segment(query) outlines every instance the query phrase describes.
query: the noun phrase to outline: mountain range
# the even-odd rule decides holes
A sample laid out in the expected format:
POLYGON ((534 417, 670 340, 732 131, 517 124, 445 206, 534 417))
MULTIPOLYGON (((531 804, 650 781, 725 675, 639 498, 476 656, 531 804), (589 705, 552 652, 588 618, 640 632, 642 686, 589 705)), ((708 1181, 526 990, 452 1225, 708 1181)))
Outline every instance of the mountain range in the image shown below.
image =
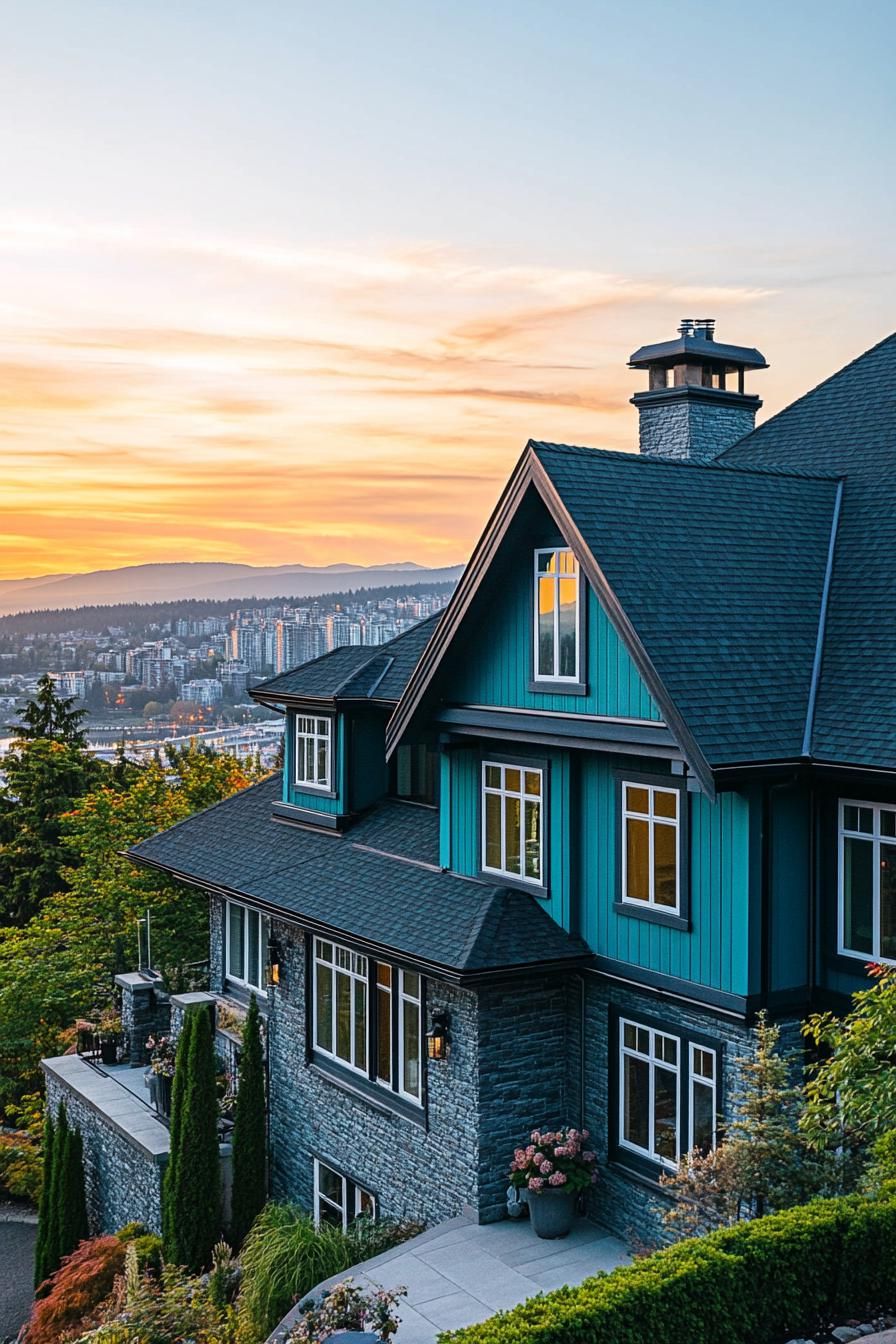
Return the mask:
POLYGON ((31 610, 45 610, 129 602, 146 603, 195 598, 247 600, 280 597, 310 598, 329 591, 391 586, 413 580, 423 583, 456 581, 462 572, 463 565, 432 569, 406 560, 367 567, 339 562, 325 566, 287 565, 264 567, 235 563, 201 562, 152 563, 84 573, 48 575, 0 581, 0 616, 31 610))

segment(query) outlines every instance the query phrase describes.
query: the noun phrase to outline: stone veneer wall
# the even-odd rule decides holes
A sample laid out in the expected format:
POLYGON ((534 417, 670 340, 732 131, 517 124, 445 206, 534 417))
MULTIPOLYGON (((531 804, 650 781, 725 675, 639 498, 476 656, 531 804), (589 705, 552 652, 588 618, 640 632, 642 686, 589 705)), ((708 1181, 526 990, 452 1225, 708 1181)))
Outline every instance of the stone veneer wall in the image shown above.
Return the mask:
POLYGON ((79 1129, 83 1138, 86 1194, 91 1233, 113 1233, 131 1221, 139 1221, 155 1232, 161 1234, 161 1183, 168 1150, 167 1132, 135 1098, 132 1105, 120 1085, 98 1073, 75 1056, 45 1062, 47 1104, 54 1114, 63 1101, 70 1124, 79 1129), (127 1127, 145 1123, 144 1137, 127 1134, 127 1127))
POLYGON ((755 421, 755 408, 726 404, 713 404, 695 399, 682 399, 656 402, 639 406, 639 444, 642 455, 680 460, 709 461, 753 430, 755 421))

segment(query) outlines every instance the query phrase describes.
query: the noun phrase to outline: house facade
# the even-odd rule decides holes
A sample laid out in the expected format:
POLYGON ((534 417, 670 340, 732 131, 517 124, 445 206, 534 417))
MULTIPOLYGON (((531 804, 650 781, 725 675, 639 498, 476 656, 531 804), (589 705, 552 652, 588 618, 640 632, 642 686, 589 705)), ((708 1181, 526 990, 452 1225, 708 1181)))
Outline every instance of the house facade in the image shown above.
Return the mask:
POLYGON ((887 616, 896 596, 890 573, 896 337, 889 339, 754 431, 758 400, 744 385, 766 362, 756 350, 719 343, 710 324, 685 322, 676 337, 632 355, 648 386, 633 397, 641 422, 639 454, 529 442, 446 610, 380 649, 345 647, 256 687, 253 696, 287 716, 284 771, 135 848, 132 858, 209 892, 213 996, 243 1006, 254 992, 266 1017, 271 1191, 343 1224, 361 1212, 439 1220, 466 1209, 485 1222, 505 1215, 508 1157, 533 1127, 587 1126, 601 1168, 588 1211, 622 1236, 661 1236, 661 1175, 686 1150, 712 1146, 725 1122, 757 1010, 766 1009, 794 1046, 807 1010, 844 1004, 866 981, 866 963, 896 959, 896 732, 887 616))

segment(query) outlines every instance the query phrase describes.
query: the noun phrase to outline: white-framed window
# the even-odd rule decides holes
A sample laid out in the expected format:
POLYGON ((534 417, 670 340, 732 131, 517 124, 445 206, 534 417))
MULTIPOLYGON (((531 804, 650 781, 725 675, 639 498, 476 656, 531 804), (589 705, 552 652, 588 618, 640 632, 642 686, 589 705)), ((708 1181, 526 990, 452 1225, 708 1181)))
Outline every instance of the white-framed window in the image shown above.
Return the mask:
POLYGON ((620 1098, 619 1139, 620 1145, 671 1167, 675 1166, 680 1151, 679 1130, 679 1066, 680 1042, 676 1037, 622 1018, 619 1025, 620 1059, 620 1098))
POLYGON ((399 1069, 398 1092, 416 1102, 421 1100, 422 1070, 422 991, 420 975, 400 969, 399 974, 399 1000, 400 1006, 399 1029, 399 1069))
POLYGON ((366 1075, 368 1071, 368 958, 324 939, 314 938, 314 1041, 315 1049, 366 1075))
POLYGON ((315 936, 312 955, 312 1049, 365 1077, 369 1082, 417 1105, 423 1105, 423 1063, 424 1057, 423 982, 419 974, 375 960, 329 940, 315 936))
POLYGON ((680 914, 680 832, 681 794, 679 790, 646 783, 622 781, 621 898, 623 902, 644 907, 652 907, 670 914, 680 914))
POLYGON ((689 1127, 688 1150, 696 1149, 706 1154, 717 1145, 717 1055, 715 1051, 691 1041, 689 1048, 689 1127))
POLYGON ((534 679, 561 682, 578 682, 580 678, 579 618, 580 584, 578 561, 570 549, 536 549, 534 556, 534 679))
POLYGON ((896 809, 893 805, 841 800, 839 806, 839 861, 838 865, 839 951, 843 955, 884 962, 896 962, 896 809))
POLYGON ((345 1230, 357 1216, 365 1215, 373 1219, 377 1217, 376 1201, 374 1196, 331 1166, 315 1158, 314 1163, 314 1218, 316 1226, 325 1221, 345 1230))
POLYGON ((295 757, 294 780, 297 787, 330 790, 332 786, 332 718, 325 716, 296 714, 295 723, 295 757))
POLYGON ((265 963, 269 931, 268 920, 256 910, 228 900, 225 913, 225 969, 227 979, 260 990, 265 984, 265 963))
POLYGON ((542 811, 544 788, 544 772, 541 768, 484 761, 482 768, 482 867, 486 871, 543 886, 543 858, 542 811))

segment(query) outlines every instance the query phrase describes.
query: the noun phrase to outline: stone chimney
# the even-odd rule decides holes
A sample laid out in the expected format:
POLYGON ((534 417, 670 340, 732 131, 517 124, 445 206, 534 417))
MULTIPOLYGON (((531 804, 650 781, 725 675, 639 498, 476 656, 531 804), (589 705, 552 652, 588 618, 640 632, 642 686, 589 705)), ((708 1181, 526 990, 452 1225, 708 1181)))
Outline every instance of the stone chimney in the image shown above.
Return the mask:
POLYGON ((684 319, 680 323, 677 339, 640 348, 630 358, 629 367, 648 371, 648 388, 630 398, 639 411, 639 447, 643 455, 681 460, 710 461, 753 429, 755 416, 762 403, 758 397, 744 392, 745 371, 769 367, 759 350, 717 343, 714 319, 684 319))

